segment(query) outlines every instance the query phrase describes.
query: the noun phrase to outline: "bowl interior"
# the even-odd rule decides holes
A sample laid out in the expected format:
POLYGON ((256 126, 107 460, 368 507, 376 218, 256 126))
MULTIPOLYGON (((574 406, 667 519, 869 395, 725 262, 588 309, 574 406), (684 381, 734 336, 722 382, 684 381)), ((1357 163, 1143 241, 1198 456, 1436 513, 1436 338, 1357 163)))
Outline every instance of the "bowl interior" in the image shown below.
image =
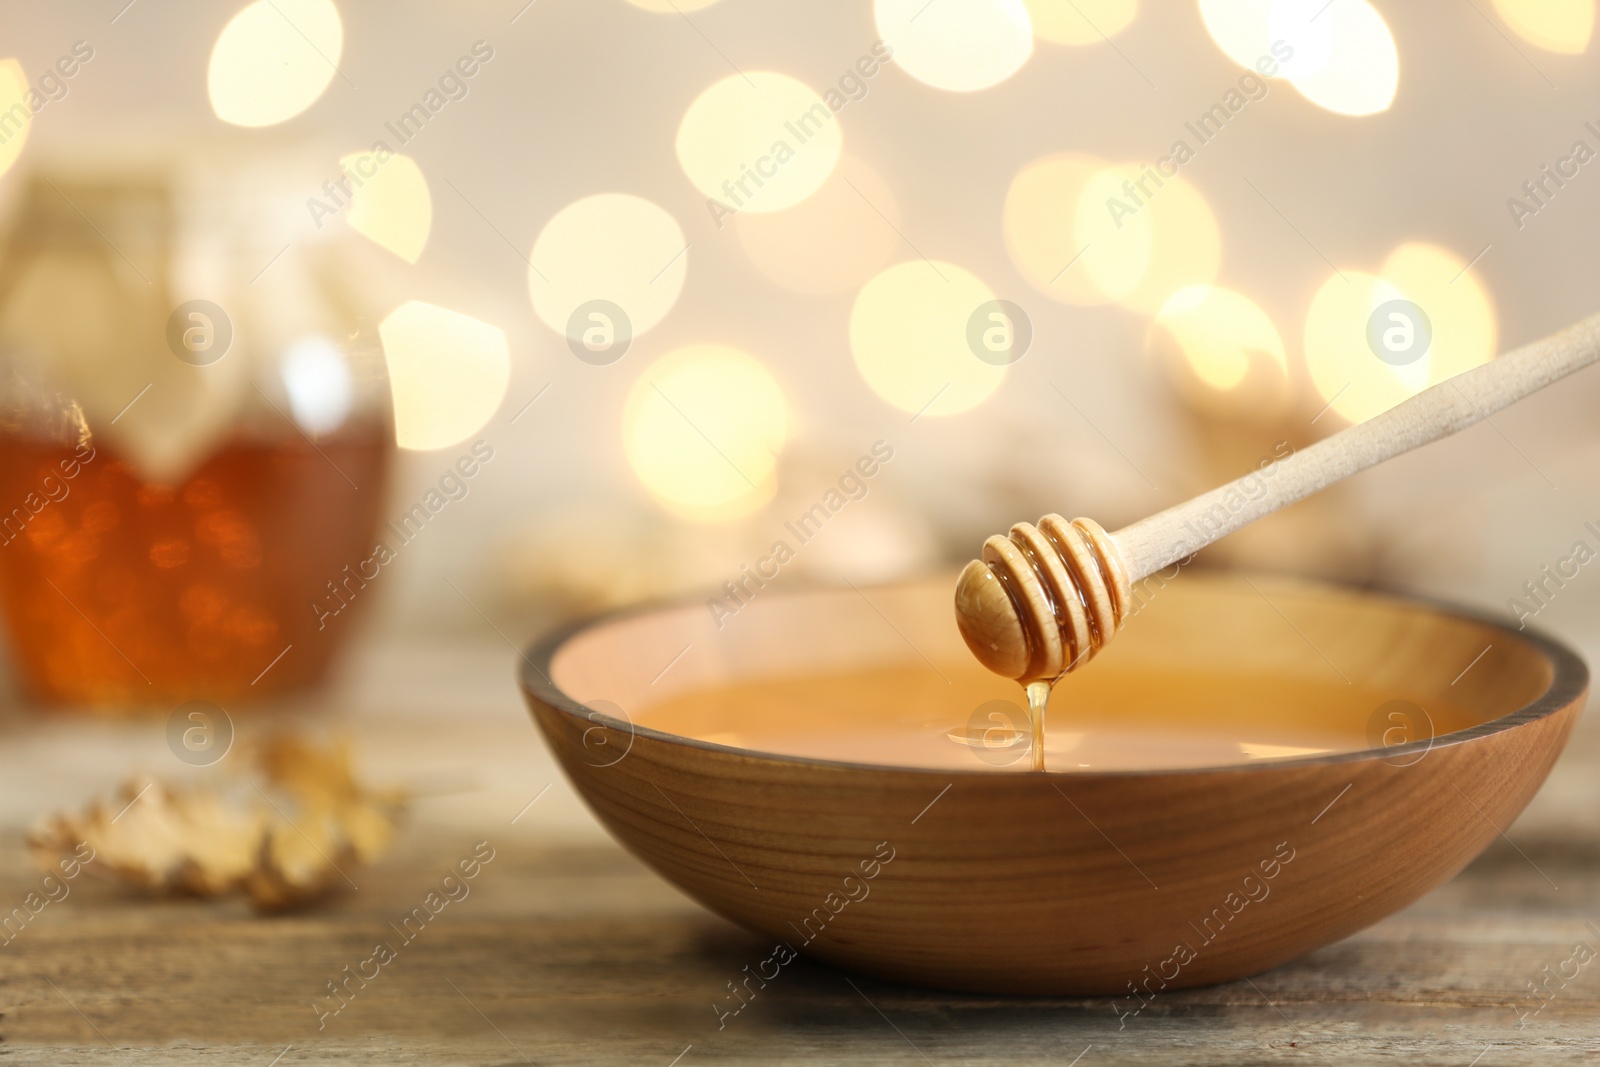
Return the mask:
MULTIPOLYGON (((1052 699, 1047 746, 1051 770, 1131 771, 1233 766, 1271 760, 1315 759, 1501 728, 1551 690, 1555 668, 1546 643, 1479 619, 1412 600, 1305 581, 1194 572, 1147 588, 1147 605, 1093 664, 1063 680, 1052 699)), ((1003 739, 1004 725, 1027 728, 1021 688, 978 667, 957 634, 950 601, 953 575, 895 587, 812 590, 793 594, 761 591, 731 616, 700 603, 652 610, 603 622, 565 640, 551 659, 549 677, 560 693, 640 730, 788 758, 980 772, 1025 771, 1027 760, 999 758, 979 737, 1003 739)))

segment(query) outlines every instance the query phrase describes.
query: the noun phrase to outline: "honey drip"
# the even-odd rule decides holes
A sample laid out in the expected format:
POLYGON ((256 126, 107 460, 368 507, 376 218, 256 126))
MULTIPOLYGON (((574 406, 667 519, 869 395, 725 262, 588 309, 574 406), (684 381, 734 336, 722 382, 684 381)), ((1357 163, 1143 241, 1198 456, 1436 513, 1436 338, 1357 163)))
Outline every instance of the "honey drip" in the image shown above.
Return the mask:
POLYGON ((1025 688, 1029 707, 1029 716, 1032 732, 1031 757, 1031 769, 1037 771, 1045 771, 1045 719, 1046 711, 1054 682, 1044 681, 1030 682, 1025 688))

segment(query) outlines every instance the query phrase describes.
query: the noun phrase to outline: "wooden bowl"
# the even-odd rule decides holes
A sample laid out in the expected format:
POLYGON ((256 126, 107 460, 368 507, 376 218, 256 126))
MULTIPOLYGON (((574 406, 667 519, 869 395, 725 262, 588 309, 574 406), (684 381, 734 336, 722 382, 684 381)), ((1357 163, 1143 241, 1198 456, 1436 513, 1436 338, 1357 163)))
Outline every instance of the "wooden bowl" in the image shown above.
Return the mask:
POLYGON ((1118 1012, 1133 1011, 1162 989, 1218 982, 1262 971, 1377 922, 1453 876, 1508 827, 1538 788, 1567 740, 1586 695, 1587 667, 1564 645, 1463 612, 1409 599, 1317 583, 1192 572, 1168 582, 1084 676, 1108 685, 1146 671, 1228 672, 1242 681, 1336 671, 1374 690, 1425 705, 1448 698, 1472 711, 1478 725, 1392 747, 1190 769, 1030 773, 973 762, 966 771, 862 764, 745 751, 633 725, 650 703, 727 682, 924 661, 946 672, 972 670, 949 605, 953 577, 888 588, 763 592, 719 627, 704 603, 632 612, 592 622, 535 647, 520 676, 535 717, 574 785, 619 842, 711 910, 785 945, 760 965, 765 977, 793 951, 884 978, 957 990, 1038 995, 1120 994, 1118 1012))

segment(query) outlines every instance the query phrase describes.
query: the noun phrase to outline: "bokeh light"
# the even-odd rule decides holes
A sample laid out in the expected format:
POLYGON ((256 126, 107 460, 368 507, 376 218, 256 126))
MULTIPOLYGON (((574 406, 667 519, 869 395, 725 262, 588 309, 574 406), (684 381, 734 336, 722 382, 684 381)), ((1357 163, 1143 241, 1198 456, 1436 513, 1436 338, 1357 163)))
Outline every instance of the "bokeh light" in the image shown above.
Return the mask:
POLYGON ((1237 64, 1254 70, 1263 56, 1271 56, 1275 25, 1283 21, 1273 16, 1284 8, 1273 0, 1198 0, 1199 11, 1206 29, 1219 48, 1237 64))
POLYGON ((1332 112, 1354 116, 1374 114, 1389 109, 1398 90, 1399 68, 1398 48, 1382 15, 1366 0, 1340 0, 1309 24, 1325 36, 1325 44, 1318 40, 1317 54, 1325 50, 1326 58, 1319 63, 1288 61, 1287 68, 1293 85, 1312 102, 1332 112))
POLYGON ((1534 46, 1553 53, 1573 55, 1585 52, 1593 34, 1595 15, 1595 0, 1492 0, 1495 10, 1514 33, 1534 46))
POLYGON ((1113 165, 1096 172, 1086 183, 1077 201, 1073 229, 1076 242, 1084 251, 1080 261, 1091 284, 1109 300, 1120 300, 1136 288, 1147 272, 1154 250, 1154 236, 1151 213, 1147 207, 1132 208, 1137 192, 1125 198, 1124 185, 1140 177, 1140 168, 1133 165, 1113 165), (1125 215, 1124 206, 1134 213, 1125 215))
MULTIPOLYGON (((1146 246, 1144 269, 1131 287, 1113 292, 1109 285, 1102 285, 1120 304, 1145 314, 1155 315, 1178 290, 1186 287, 1207 285, 1216 278, 1221 260, 1221 233, 1211 207, 1196 187, 1181 177, 1165 177, 1145 166, 1139 176, 1146 181, 1140 188, 1154 190, 1137 215, 1148 225, 1149 233, 1142 243, 1146 246)), ((1094 248, 1083 257, 1091 277, 1099 279, 1100 266, 1114 257, 1116 244, 1114 239, 1100 256, 1094 248)), ((1126 216, 1122 216, 1125 227, 1132 221, 1126 216)), ((1129 198, 1124 190, 1121 197, 1125 204, 1129 198)))
POLYGON ((583 303, 605 299, 622 308, 636 337, 660 322, 677 301, 686 277, 689 254, 683 231, 671 214, 653 202, 630 194, 607 193, 585 197, 564 207, 543 227, 531 251, 528 287, 536 315, 551 328, 566 335, 572 315, 583 303))
POLYGON ((1309 101, 1331 112, 1354 116, 1383 112, 1392 104, 1398 88, 1399 58, 1394 38, 1380 12, 1365 0, 1198 0, 1202 18, 1213 40, 1232 60, 1264 76, 1287 78, 1309 101))
POLYGON ((1077 46, 1098 43, 1113 36, 1131 24, 1137 14, 1138 0, 1025 0, 1035 37, 1052 43, 1077 46))
POLYGON ((1005 203, 1003 224, 1009 253, 1021 273, 1044 294, 1068 304, 1091 305, 1116 302, 1146 314, 1155 314, 1178 289, 1214 281, 1221 259, 1221 233, 1208 203, 1195 187, 1180 177, 1167 177, 1148 165, 1113 165, 1090 156, 1062 154, 1028 163, 1014 178, 1005 203))
POLYGON ((1363 422, 1426 387, 1428 379, 1426 361, 1398 367, 1382 362, 1367 343, 1367 323, 1375 310, 1388 300, 1405 296, 1377 275, 1348 269, 1329 277, 1315 295, 1305 317, 1304 356, 1314 386, 1332 413, 1351 423, 1363 422))
POLYGON ((819 94, 792 77, 774 72, 754 71, 746 75, 734 74, 713 84, 691 103, 679 126, 675 144, 678 160, 693 185, 725 210, 736 212, 773 212, 789 207, 811 195, 833 173, 843 142, 838 120, 819 94))
POLYGON ((782 389, 760 362, 738 349, 715 344, 697 344, 671 352, 644 369, 630 392, 623 418, 624 448, 631 467, 654 497, 675 514, 700 521, 721 521, 744 515, 770 500, 776 488, 775 463, 788 434, 788 411, 782 389))
POLYGON ((872 278, 858 293, 850 318, 850 344, 856 365, 869 387, 880 397, 900 410, 932 416, 949 415, 970 409, 991 395, 1004 379, 1007 368, 980 360, 968 338, 969 321, 980 307, 996 298, 989 288, 973 274, 949 262, 914 260, 894 265, 872 278))
POLYGON ((333 0, 257 0, 240 10, 221 32, 212 51, 208 71, 208 91, 214 112, 224 122, 247 127, 263 127, 283 122, 305 111, 321 96, 337 72, 343 44, 343 25, 333 0))
POLYGON ((1496 352, 1496 317, 1489 295, 1467 267, 1467 262, 1449 251, 1424 243, 1410 243, 1395 249, 1376 274, 1345 270, 1330 277, 1314 297, 1305 321, 1304 354, 1313 385, 1332 411, 1351 424, 1365 421, 1418 392, 1491 359, 1496 352), (1379 308, 1393 300, 1408 300, 1424 312, 1431 326, 1431 344, 1420 357, 1399 366, 1378 357, 1368 339, 1369 322, 1379 308))
MULTIPOLYGON (((1078 237, 1078 209, 1086 187, 1109 166, 1104 160, 1082 154, 1056 154, 1029 163, 1014 176, 1003 208, 1003 227, 1007 249, 1018 271, 1041 293, 1062 302, 1085 307, 1109 302, 1084 263, 1085 242, 1078 237)), ((1136 255, 1140 240, 1148 241, 1148 229, 1141 227, 1120 236, 1124 256, 1136 255)), ((1107 220, 1097 225, 1097 231, 1115 231, 1107 220)))
POLYGON ((282 357, 280 371, 294 421, 310 435, 331 433, 344 423, 352 408, 355 398, 355 386, 348 363, 332 339, 322 335, 309 335, 292 343, 282 357))
POLYGON ((1027 5, 1019 0, 875 0, 874 11, 878 35, 893 48, 894 64, 915 79, 933 87, 954 92, 968 92, 988 88, 1009 78, 1026 63, 1033 50, 1033 30, 1027 5))
POLYGON ((1192 286, 1177 291, 1160 310, 1150 330, 1149 345, 1152 355, 1187 402, 1196 409, 1220 417, 1266 423, 1284 414, 1291 398, 1286 351, 1277 327, 1259 305, 1239 292, 1214 286, 1192 286))
POLYGON ((1427 358, 1430 385, 1492 360, 1497 350, 1497 320, 1489 293, 1470 270, 1466 259, 1434 244, 1415 242, 1401 245, 1385 260, 1380 272, 1384 279, 1403 295, 1426 310, 1432 321, 1433 335, 1431 350, 1427 358))
POLYGON ((25 99, 29 91, 26 75, 17 59, 0 60, 0 135, 5 139, 0 144, 0 175, 4 175, 16 162, 28 140, 32 123, 32 112, 25 99))
POLYGON ((503 401, 509 379, 510 357, 506 335, 497 327, 449 309, 411 300, 391 313, 378 327, 389 376, 394 408, 396 441, 402 449, 436 450, 459 443, 482 428, 503 401))
POLYGON ((846 153, 832 176, 807 201, 779 213, 743 214, 729 224, 748 258, 765 276, 784 288, 798 293, 819 294, 842 292, 858 287, 888 260, 898 242, 899 210, 895 197, 884 179, 866 163, 846 153))
POLYGON ((385 159, 372 152, 357 152, 340 158, 340 167, 351 179, 352 194, 347 219, 352 228, 413 265, 417 261, 426 245, 431 230, 432 199, 426 178, 414 160, 402 153, 391 153, 385 159))

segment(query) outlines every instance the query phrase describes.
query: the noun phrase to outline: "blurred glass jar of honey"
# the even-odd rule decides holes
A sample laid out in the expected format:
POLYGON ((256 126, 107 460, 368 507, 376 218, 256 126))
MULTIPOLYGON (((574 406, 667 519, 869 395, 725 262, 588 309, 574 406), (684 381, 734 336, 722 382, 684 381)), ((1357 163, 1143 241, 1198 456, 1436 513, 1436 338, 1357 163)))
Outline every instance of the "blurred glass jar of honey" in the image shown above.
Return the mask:
POLYGON ((332 617, 314 607, 348 563, 369 555, 380 516, 393 448, 392 417, 367 270, 352 237, 320 233, 305 224, 303 177, 262 166, 170 160, 40 168, 25 182, 0 254, 0 601, 15 671, 26 697, 43 704, 117 711, 167 710, 190 698, 226 702, 268 697, 313 685, 326 675, 349 631, 351 612, 332 617))

